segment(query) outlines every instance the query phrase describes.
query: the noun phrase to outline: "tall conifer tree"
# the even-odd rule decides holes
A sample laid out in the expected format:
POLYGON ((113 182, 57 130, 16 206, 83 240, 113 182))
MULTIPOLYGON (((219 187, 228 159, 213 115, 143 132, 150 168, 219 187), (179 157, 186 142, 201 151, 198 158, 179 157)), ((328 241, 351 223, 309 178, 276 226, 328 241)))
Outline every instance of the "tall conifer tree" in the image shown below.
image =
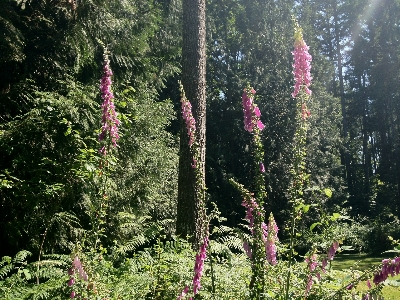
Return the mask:
MULTIPOLYGON (((193 113, 196 123, 197 130, 196 135, 197 145, 200 154, 199 159, 196 163, 196 167, 200 169, 200 173, 204 174, 205 162, 205 135, 206 101, 206 33, 205 10, 205 0, 183 0, 183 31, 182 64, 182 84, 188 100, 192 103, 193 113)), ((176 233, 182 237, 191 236, 195 249, 199 245, 202 240, 203 225, 202 214, 201 210, 204 205, 204 190, 198 186, 194 169, 192 166, 193 158, 188 146, 188 139, 185 127, 182 122, 181 131, 178 190, 178 207, 176 233)), ((203 188, 205 179, 203 175, 202 182, 203 188)))

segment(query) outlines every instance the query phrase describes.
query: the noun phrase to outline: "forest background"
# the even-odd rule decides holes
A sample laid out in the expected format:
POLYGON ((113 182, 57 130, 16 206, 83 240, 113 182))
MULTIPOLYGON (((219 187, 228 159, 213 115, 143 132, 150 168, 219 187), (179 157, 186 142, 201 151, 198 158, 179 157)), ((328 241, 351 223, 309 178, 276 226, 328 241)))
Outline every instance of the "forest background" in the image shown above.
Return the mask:
MULTIPOLYGON (((110 160, 111 170, 107 180, 107 209, 102 234, 103 247, 127 256, 160 240, 173 240, 175 233, 179 146, 180 110, 179 82, 181 65, 181 2, 176 0, 148 1, 0 0, 0 202, 0 256, 13 256, 22 249, 29 251, 35 259, 46 253, 70 254, 92 226, 90 212, 99 183, 94 175, 101 160, 97 138, 101 127, 101 101, 99 87, 103 63, 103 52, 107 49, 112 70, 115 104, 121 121, 119 147, 110 160)), ((252 188, 250 138, 243 129, 241 94, 248 81, 255 87, 264 125, 262 138, 265 154, 265 185, 268 195, 264 210, 274 213, 282 241, 289 236, 285 230, 290 212, 287 196, 290 181, 296 104, 290 96, 294 85, 292 73, 293 24, 292 15, 297 17, 313 58, 312 67, 313 80, 310 125, 307 140, 307 171, 310 175, 305 194, 308 202, 316 207, 301 223, 305 233, 298 246, 300 254, 311 242, 307 237, 307 229, 321 214, 339 212, 342 216, 342 230, 348 232, 343 242, 356 251, 379 253, 392 248, 392 240, 400 238, 400 107, 400 0, 309 1, 225 0, 208 0, 207 5, 207 121, 206 182, 209 207, 215 202, 227 228, 237 228, 243 221, 244 211, 240 194, 228 181, 232 178, 252 188)))

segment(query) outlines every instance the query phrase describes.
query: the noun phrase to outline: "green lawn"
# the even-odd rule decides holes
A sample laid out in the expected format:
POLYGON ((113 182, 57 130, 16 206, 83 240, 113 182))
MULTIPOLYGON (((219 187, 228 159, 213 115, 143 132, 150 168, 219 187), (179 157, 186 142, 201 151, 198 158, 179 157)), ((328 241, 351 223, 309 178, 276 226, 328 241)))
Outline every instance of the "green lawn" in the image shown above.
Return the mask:
MULTIPOLYGON (((361 254, 342 254, 336 256, 332 263, 332 269, 334 270, 343 271, 351 269, 355 270, 364 271, 368 269, 373 265, 379 265, 382 261, 383 257, 377 257, 369 256, 361 254)), ((400 287, 387 284, 383 289, 383 295, 385 300, 400 300, 400 287)), ((400 275, 393 277, 389 277, 387 281, 391 281, 394 280, 400 283, 400 275)), ((366 290, 368 289, 365 283, 361 283, 358 288, 360 290, 366 290)), ((371 279, 371 283, 373 286, 372 279, 371 279)), ((390 256, 387 257, 390 258, 390 256)))

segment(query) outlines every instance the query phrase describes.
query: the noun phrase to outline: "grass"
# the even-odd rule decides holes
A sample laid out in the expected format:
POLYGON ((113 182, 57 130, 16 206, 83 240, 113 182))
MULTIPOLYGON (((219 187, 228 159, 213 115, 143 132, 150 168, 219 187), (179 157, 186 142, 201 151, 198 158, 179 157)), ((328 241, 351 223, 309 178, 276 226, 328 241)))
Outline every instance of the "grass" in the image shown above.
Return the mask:
MULTIPOLYGON (((383 257, 370 256, 363 254, 342 254, 336 256, 332 263, 332 270, 345 271, 351 270, 364 271, 368 270, 372 266, 378 266, 381 264, 383 257)), ((400 290, 399 286, 395 286, 389 285, 391 282, 400 284, 400 274, 394 277, 390 277, 385 283, 385 285, 382 291, 385 300, 396 300, 400 299, 400 290)), ((362 282, 358 287, 358 290, 362 290, 364 291, 368 289, 366 283, 362 282)), ((372 277, 371 282, 372 284, 372 277)))

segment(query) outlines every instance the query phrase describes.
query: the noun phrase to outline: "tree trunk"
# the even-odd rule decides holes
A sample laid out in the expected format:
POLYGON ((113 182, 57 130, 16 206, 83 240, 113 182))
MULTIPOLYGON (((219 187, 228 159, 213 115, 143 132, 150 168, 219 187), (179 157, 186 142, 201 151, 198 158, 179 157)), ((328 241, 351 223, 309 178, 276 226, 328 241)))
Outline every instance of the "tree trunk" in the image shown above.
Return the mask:
POLYGON ((342 154, 345 167, 345 172, 344 176, 347 180, 348 187, 351 192, 352 190, 352 174, 351 170, 349 149, 348 136, 348 126, 346 108, 346 104, 344 92, 344 83, 342 65, 342 58, 340 40, 340 36, 339 21, 337 4, 335 0, 333 13, 334 15, 334 28, 336 52, 337 62, 338 67, 339 87, 339 95, 341 102, 342 123, 343 125, 342 129, 343 131, 343 138, 345 142, 344 144, 345 146, 342 154))
POLYGON ((364 177, 364 204, 362 208, 364 213, 367 214, 369 213, 370 205, 369 199, 371 194, 370 181, 370 176, 372 173, 371 160, 370 141, 370 137, 369 133, 370 131, 368 123, 369 123, 369 116, 370 114, 369 109, 369 105, 368 100, 366 94, 366 79, 364 73, 361 80, 361 75, 358 76, 359 85, 360 89, 360 95, 363 105, 364 105, 362 117, 362 130, 361 128, 363 139, 363 155, 364 177))
MULTIPOLYGON (((183 0, 183 7, 182 73, 182 82, 187 99, 192 103, 193 115, 196 121, 196 139, 198 143, 200 158, 196 163, 202 175, 202 184, 204 187, 205 161, 205 135, 206 113, 206 40, 205 13, 205 0, 183 0)), ((204 204, 204 190, 199 192, 199 186, 196 185, 196 178, 194 170, 192 167, 192 156, 189 150, 187 132, 184 123, 181 121, 181 133, 178 186, 178 199, 176 233, 183 238, 190 236, 195 249, 202 242, 203 236, 203 223, 201 210, 204 204)))

